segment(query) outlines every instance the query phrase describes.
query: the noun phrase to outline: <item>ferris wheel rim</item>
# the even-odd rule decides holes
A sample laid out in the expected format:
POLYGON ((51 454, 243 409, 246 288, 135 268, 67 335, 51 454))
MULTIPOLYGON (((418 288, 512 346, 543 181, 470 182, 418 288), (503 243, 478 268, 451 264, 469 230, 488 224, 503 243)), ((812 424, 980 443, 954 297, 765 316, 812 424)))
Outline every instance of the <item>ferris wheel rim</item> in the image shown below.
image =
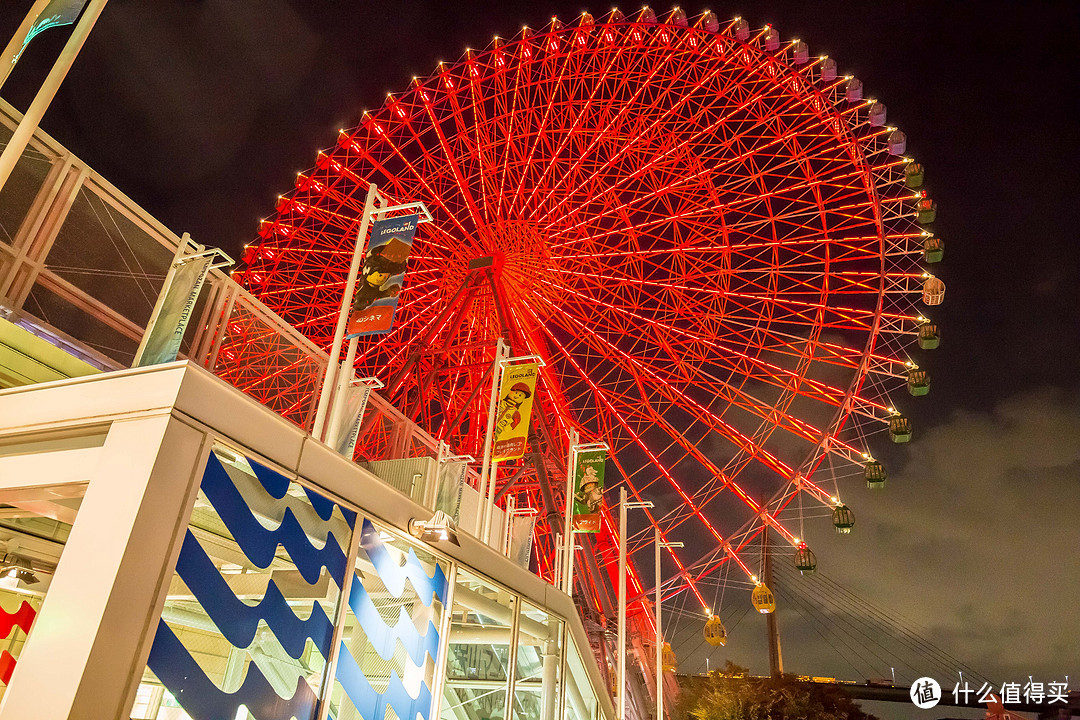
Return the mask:
MULTIPOLYGON (((883 283, 878 292, 878 303, 872 315, 874 319, 872 327, 867 334, 865 344, 862 351, 863 359, 859 369, 854 373, 844 392, 837 410, 828 424, 826 432, 822 436, 822 442, 827 440, 838 433, 850 416, 851 412, 845 412, 844 408, 856 397, 867 375, 866 366, 877 342, 881 320, 885 290, 883 283)), ((575 37, 574 33, 586 26, 583 19, 581 24, 556 27, 554 20, 550 30, 540 33, 526 35, 523 31, 521 39, 512 42, 531 42, 530 37, 542 43, 544 37, 568 36, 575 37)), ((881 199, 877 197, 877 186, 868 182, 868 190, 873 197, 872 205, 877 213, 881 249, 880 256, 883 277, 885 262, 885 241, 879 204, 881 199)), ((659 22, 651 27, 663 27, 674 33, 688 33, 697 32, 701 28, 671 22, 665 23, 659 22)), ((496 50, 489 49, 476 54, 468 52, 463 60, 448 69, 452 75, 455 68, 459 69, 464 66, 468 72, 469 63, 474 63, 481 54, 496 52, 499 46, 496 42, 496 50)), ((726 41, 741 48, 747 52, 760 53, 760 49, 754 46, 751 40, 739 40, 735 38, 727 38, 726 41)), ((420 93, 430 83, 438 82, 435 75, 425 81, 415 81, 409 93, 420 93)), ((822 114, 831 113, 829 120, 843 119, 841 113, 836 112, 831 103, 822 103, 822 114)), ((394 99, 391 95, 387 105, 370 117, 379 118, 391 115, 394 99)), ((602 24, 596 27, 602 27, 607 25, 638 26, 643 24, 639 20, 602 24)), ((793 382, 791 391, 784 390, 794 402, 798 394, 795 388, 798 384, 793 382)), ((808 462, 812 463, 816 456, 817 448, 815 448, 808 457, 808 462)), ((440 74, 436 77, 445 77, 447 71, 440 67, 440 74)), ((813 326, 820 335, 823 325, 813 326)), ((845 131, 849 129, 846 122, 840 125, 845 131)), ((775 431, 778 426, 773 424, 770 432, 775 431)), ((512 43, 507 43, 502 47, 509 47, 512 43)), ((629 478, 624 475, 625 480, 630 484, 629 478)), ((390 337, 388 335, 385 342, 389 343, 390 337)), ((369 121, 377 123, 377 119, 369 121)), ((589 27, 594 27, 590 21, 589 27)), ((418 314, 415 319, 420 319, 418 314)))

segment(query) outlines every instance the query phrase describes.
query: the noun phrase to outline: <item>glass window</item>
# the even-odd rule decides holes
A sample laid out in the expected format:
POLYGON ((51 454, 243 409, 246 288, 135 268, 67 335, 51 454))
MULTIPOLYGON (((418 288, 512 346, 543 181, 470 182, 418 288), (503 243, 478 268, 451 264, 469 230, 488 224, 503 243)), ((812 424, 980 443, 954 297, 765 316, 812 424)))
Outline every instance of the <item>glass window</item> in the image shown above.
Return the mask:
MULTIPOLYGON (((25 220, 52 165, 52 157, 40 151, 31 142, 19 159, 8 180, 0 191, 0 243, 14 244, 18 230, 25 220)), ((0 151, 6 147, 12 135, 12 131, 0 120, 0 151)))
MULTIPOLYGON (((0 631, 6 629, 6 634, 0 636, 0 700, 4 696, 7 686, 49 587, 85 491, 85 483, 66 486, 53 485, 47 488, 10 488, 0 491, 0 631)), ((6 454, 5 450, 17 452, 15 448, 0 449, 0 454, 6 454)))
POLYGON ((523 602, 519 616, 519 626, 515 675, 514 720, 553 720, 562 716, 558 711, 559 694, 558 690, 561 671, 563 623, 560 619, 544 610, 523 602))
POLYGON ((331 698, 330 716, 336 720, 428 720, 432 705, 432 693, 448 588, 449 562, 436 557, 418 545, 379 529, 368 518, 361 521, 360 543, 350 588, 344 627, 331 698))
POLYGON ((517 597, 511 593, 459 568, 455 583, 445 682, 440 713, 441 720, 475 720, 480 717, 495 720, 505 718, 511 653, 512 627, 517 597))
POLYGON ((583 662, 572 636, 568 636, 567 671, 564 702, 566 711, 564 715, 568 720, 592 720, 596 717, 597 707, 597 701, 583 662))
POLYGON ((106 197, 105 193, 88 182, 81 188, 61 226, 46 259, 46 267, 99 302, 140 325, 147 323, 173 258, 174 249, 133 221, 106 197))
POLYGON ((312 720, 321 691, 343 584, 355 513, 223 446, 216 446, 209 459, 156 632, 147 667, 136 698, 137 717, 164 720, 248 720, 255 715, 312 720))

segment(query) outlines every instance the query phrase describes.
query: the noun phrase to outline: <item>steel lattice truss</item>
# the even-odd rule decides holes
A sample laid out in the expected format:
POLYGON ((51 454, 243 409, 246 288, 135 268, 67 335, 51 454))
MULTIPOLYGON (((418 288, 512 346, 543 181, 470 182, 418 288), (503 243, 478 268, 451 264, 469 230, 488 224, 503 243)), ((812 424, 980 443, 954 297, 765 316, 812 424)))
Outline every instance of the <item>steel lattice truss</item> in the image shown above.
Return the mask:
MULTIPOLYGON (((832 476, 858 470, 870 455, 866 437, 886 427, 893 411, 887 393, 903 385, 921 316, 914 307, 925 276, 918 259, 925 233, 915 222, 916 195, 905 186, 896 133, 871 114, 872 104, 826 58, 808 58, 800 41, 782 41, 771 27, 751 33, 742 20, 721 25, 710 12, 690 21, 678 10, 659 20, 647 9, 628 19, 615 11, 599 22, 588 16, 496 41, 414 82, 339 138, 281 201, 248 254, 244 283, 316 343, 328 347, 369 179, 396 200, 426 202, 436 220, 419 229, 394 331, 359 344, 358 372, 393 379, 390 400, 430 432, 479 457, 496 336, 505 334, 516 354, 544 357, 532 464, 499 466, 498 486, 523 504, 558 513, 569 430, 612 445, 614 480, 625 482, 632 497, 657 501, 648 523, 688 546, 673 558, 670 593, 688 589, 707 607, 695 581, 731 559, 750 577, 758 570, 740 557, 765 525, 795 545, 782 514, 798 496, 832 507, 839 492, 832 476), (467 272, 471 259, 502 256, 502 266, 482 283, 467 272)), ((603 532, 591 540, 580 583, 598 611, 608 614, 616 547, 610 514, 603 532)), ((543 518, 537 526, 541 574, 550 577, 553 543, 543 518)), ((630 538, 631 555, 648 550, 652 528, 630 538)), ((646 589, 635 572, 632 592, 646 589)))

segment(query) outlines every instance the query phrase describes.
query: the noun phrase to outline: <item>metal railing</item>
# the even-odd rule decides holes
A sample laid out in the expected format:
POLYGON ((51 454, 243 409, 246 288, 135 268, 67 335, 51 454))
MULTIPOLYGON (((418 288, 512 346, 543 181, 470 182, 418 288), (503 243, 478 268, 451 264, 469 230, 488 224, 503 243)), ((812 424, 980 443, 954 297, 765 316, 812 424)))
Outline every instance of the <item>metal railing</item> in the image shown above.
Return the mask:
MULTIPOLYGON (((184 241, 39 128, 0 195, 0 315, 103 371, 130 367, 177 249, 184 241)), ((205 367, 303 429, 311 430, 317 393, 327 366, 327 354, 220 270, 212 270, 192 314, 193 321, 182 344, 180 356, 205 367)), ((363 446, 372 460, 438 455, 438 441, 374 392, 370 400, 363 446)), ((5 146, 21 116, 6 102, 0 99, 0 147, 5 146)))

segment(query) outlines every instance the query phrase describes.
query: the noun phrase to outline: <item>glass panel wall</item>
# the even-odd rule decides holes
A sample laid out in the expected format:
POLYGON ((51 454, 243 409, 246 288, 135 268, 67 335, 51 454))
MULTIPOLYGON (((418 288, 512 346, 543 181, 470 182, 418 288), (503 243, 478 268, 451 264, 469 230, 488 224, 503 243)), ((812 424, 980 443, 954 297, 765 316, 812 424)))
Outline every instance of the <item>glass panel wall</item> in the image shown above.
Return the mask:
POLYGON ((596 716, 598 703, 580 654, 572 637, 568 635, 567 669, 564 698, 565 710, 564 717, 570 720, 593 720, 596 716))
POLYGON ((446 720, 502 719, 507 717, 506 707, 510 675, 512 634, 517 596, 459 567, 454 588, 445 683, 443 689, 440 718, 446 720))
POLYGON ((517 640, 517 658, 515 670, 514 711, 514 720, 553 720, 560 717, 558 689, 561 671, 563 622, 557 617, 544 610, 523 601, 519 614, 519 630, 517 640))
POLYGON ((107 196, 102 189, 88 181, 80 189, 58 232, 46 259, 46 268, 91 297, 142 327, 147 323, 173 258, 174 248, 136 223, 107 196))
POLYGON ((360 521, 359 547, 350 589, 331 698, 329 717, 339 720, 429 720, 448 588, 449 561, 438 558, 413 541, 400 538, 380 529, 367 519, 360 521))
POLYGON ((346 555, 356 518, 355 513, 279 474, 224 447, 216 446, 207 464, 135 704, 133 718, 163 720, 247 720, 253 717, 313 720, 323 685, 347 563, 346 555))
MULTIPOLYGON (((19 228, 25 220, 53 164, 53 158, 51 154, 38 149, 33 141, 26 149, 18 161, 8 180, 0 191, 0 243, 14 245, 19 228)), ((0 152, 6 147, 13 133, 12 129, 0 119, 0 152)))

